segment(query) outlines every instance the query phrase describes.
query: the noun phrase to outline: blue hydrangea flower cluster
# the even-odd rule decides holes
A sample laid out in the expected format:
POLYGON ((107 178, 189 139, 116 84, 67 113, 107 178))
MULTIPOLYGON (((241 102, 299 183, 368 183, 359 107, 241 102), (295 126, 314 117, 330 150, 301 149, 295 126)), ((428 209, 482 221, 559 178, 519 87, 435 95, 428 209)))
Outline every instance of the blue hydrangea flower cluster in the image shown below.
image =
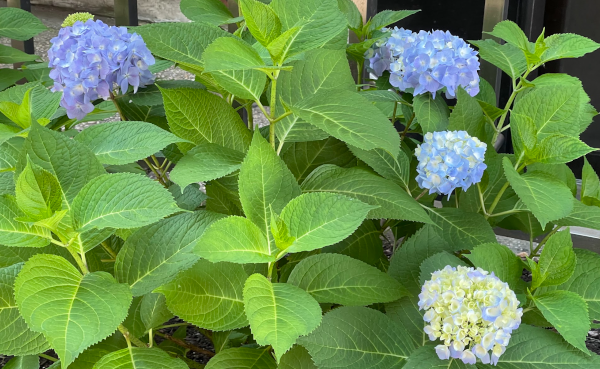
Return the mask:
POLYGON ((519 327, 523 313, 515 294, 506 283, 497 278, 493 272, 489 274, 480 268, 475 269, 461 266, 453 267, 447 266, 443 269, 432 273, 431 278, 423 285, 418 304, 420 310, 425 310, 424 320, 427 324, 424 329, 431 342, 439 339, 444 343, 435 347, 438 357, 443 360, 451 358, 460 359, 466 364, 475 364, 478 358, 485 364, 496 365, 500 357, 505 351, 511 337, 511 333, 519 327))
POLYGON ((50 76, 54 81, 53 91, 63 91, 61 106, 67 110, 68 117, 72 119, 81 119, 94 110, 93 101, 99 98, 109 99, 115 83, 120 87, 121 93, 125 93, 130 85, 134 88, 135 93, 139 87, 144 87, 153 82, 154 76, 147 68, 156 62, 140 35, 128 32, 126 27, 107 26, 103 21, 90 19, 84 22, 78 20, 71 26, 65 27, 60 30, 58 36, 51 40, 52 45, 48 52, 49 64, 51 68, 50 76))
POLYGON ((418 173, 416 180, 421 189, 429 189, 429 194, 436 193, 450 196, 454 189, 461 188, 466 191, 471 185, 480 182, 483 174, 487 167, 484 163, 484 158, 487 147, 486 143, 482 142, 476 137, 471 137, 466 131, 443 131, 439 132, 427 133, 424 137, 424 142, 416 148, 415 153, 419 162, 417 168, 418 173))
POLYGON ((390 71, 390 83, 402 91, 414 89, 413 95, 419 95, 430 91, 435 98, 436 92, 445 88, 447 97, 455 98, 457 86, 463 87, 472 96, 479 94, 479 79, 478 72, 480 64, 477 56, 478 52, 473 50, 464 40, 449 33, 438 30, 430 32, 422 31, 417 33, 397 27, 390 31, 389 37, 378 42, 367 52, 366 56, 369 60, 369 71, 379 77, 386 71, 390 71))

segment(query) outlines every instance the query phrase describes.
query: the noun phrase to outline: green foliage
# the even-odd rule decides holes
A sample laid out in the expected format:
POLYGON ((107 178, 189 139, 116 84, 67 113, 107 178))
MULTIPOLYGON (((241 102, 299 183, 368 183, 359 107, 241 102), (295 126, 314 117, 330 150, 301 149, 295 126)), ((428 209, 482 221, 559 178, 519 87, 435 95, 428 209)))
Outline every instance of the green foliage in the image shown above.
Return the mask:
MULTIPOLYGON (((182 0, 180 10, 192 22, 150 24, 134 28, 156 58, 153 74, 172 67, 194 74, 194 80, 159 81, 134 91, 121 91, 109 101, 93 101, 94 110, 82 120, 69 119, 59 105, 63 93, 51 91, 48 64, 31 62, 39 58, 0 44, 0 63, 28 62, 19 69, 0 68, 0 355, 15 355, 6 368, 38 368, 38 355, 51 349, 61 358, 52 369, 204 368, 187 357, 191 346, 185 335, 193 328, 212 340, 215 355, 206 354, 208 369, 475 368, 458 359, 440 360, 425 331, 424 311, 419 308, 423 283, 444 266, 474 266, 494 274, 518 295, 524 314, 496 368, 505 369, 593 368, 600 362, 584 348, 587 331, 600 316, 600 255, 573 247, 569 226, 600 229, 600 179, 585 159, 579 201, 576 177, 567 164, 594 151, 581 138, 597 113, 579 78, 550 72, 530 80, 529 76, 550 60, 579 57, 598 49, 598 43, 574 34, 543 35, 530 41, 513 21, 499 22, 490 34, 496 40, 474 41, 481 58, 500 68, 511 79, 513 89, 505 106, 497 106, 496 91, 482 79, 476 97, 457 86, 455 99, 445 99, 443 93, 400 91, 390 84, 388 72, 374 82, 362 75, 372 48, 381 45, 389 35, 384 29, 417 11, 384 11, 365 20, 352 0, 238 0, 239 18, 220 0, 182 0), (486 143, 482 181, 439 199, 423 190, 415 179, 420 164, 413 157, 425 134, 442 131, 464 131, 486 143), (525 231, 533 240, 526 263, 495 239, 496 228, 525 231), (510 128, 514 154, 496 154, 494 143, 510 128), (259 108, 269 125, 260 127, 254 114, 246 123, 241 117, 259 108), (74 129, 79 123, 104 120, 119 113, 122 120, 74 129), (532 283, 521 279, 523 268, 532 271, 532 283), (173 316, 185 322, 172 332, 173 316), (24 77, 30 82, 10 87, 24 77)), ((24 41, 47 29, 32 14, 13 8, 0 8, 0 36, 24 41)), ((451 165, 444 157, 429 165, 451 165)), ((478 369, 492 368, 478 359, 478 369)))

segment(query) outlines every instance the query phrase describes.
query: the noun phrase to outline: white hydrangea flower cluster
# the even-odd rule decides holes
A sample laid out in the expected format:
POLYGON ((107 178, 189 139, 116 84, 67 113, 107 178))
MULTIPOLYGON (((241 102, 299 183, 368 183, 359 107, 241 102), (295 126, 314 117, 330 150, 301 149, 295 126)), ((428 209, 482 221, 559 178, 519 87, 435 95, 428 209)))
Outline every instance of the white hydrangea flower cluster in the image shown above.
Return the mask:
POLYGON ((481 268, 455 267, 447 266, 443 269, 432 273, 432 278, 423 285, 418 304, 421 311, 425 309, 424 320, 427 324, 424 329, 430 340, 440 339, 444 343, 435 347, 438 358, 445 360, 451 358, 460 359, 466 364, 475 364, 478 357, 485 364, 496 365, 500 357, 505 351, 510 339, 512 331, 519 327, 523 313, 515 294, 506 283, 481 268))

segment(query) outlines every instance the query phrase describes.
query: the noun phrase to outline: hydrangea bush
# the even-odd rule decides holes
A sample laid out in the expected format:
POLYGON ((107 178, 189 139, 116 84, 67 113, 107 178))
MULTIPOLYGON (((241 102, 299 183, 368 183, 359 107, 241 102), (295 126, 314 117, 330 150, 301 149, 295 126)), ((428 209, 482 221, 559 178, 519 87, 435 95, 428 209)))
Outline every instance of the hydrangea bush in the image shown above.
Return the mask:
MULTIPOLYGON (((600 180, 586 161, 580 195, 568 163, 594 150, 579 139, 597 114, 577 77, 548 73, 532 79, 530 74, 551 60, 580 57, 599 48, 596 42, 574 34, 543 35, 531 42, 512 21, 499 22, 491 34, 505 41, 465 41, 447 32, 387 29, 415 11, 384 11, 365 22, 351 0, 239 0, 240 16, 235 18, 219 0, 182 0, 180 9, 192 22, 150 24, 125 30, 79 15, 68 18, 49 51, 50 63, 28 64, 17 72, 28 75, 29 82, 0 90, 0 354, 16 356, 9 365, 26 368, 39 366, 38 355, 56 360, 52 369, 203 368, 187 356, 190 350, 203 357, 207 369, 416 368, 543 369, 600 367, 600 358, 586 349, 585 340, 592 323, 600 319, 600 255, 573 247, 569 226, 600 229, 600 180), (498 107, 496 93, 477 73, 482 59, 497 66, 513 80, 513 90, 506 104, 498 107), (494 228, 517 229, 531 235, 529 256, 522 259, 496 241, 494 228), (186 330, 191 324, 213 343, 213 351, 185 342, 186 330), (195 80, 162 81, 155 74, 172 66, 194 74, 195 80), (513 146, 509 154, 496 152, 497 141, 510 130, 513 146), (260 127, 248 113, 256 105, 269 124, 260 127), (102 120, 118 114, 120 120, 79 129, 81 122, 102 120), (348 32, 354 33, 359 42, 348 44, 348 32), (524 269, 530 272, 530 280, 521 279, 524 269)), ((22 26, 0 29, 2 36, 27 39, 41 28, 26 14, 0 9, 0 18, 22 26)))

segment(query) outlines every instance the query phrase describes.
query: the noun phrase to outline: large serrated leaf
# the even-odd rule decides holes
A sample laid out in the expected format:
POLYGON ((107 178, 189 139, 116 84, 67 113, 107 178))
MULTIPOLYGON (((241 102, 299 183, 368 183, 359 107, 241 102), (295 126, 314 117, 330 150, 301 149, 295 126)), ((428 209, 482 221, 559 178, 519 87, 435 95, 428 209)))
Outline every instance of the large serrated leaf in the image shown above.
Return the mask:
POLYGON ((420 369, 424 368, 431 369, 460 369, 477 368, 473 365, 469 365, 465 364, 459 359, 450 358, 449 360, 440 360, 433 346, 423 346, 412 352, 403 368, 406 369, 420 369))
POLYGON ((181 64, 185 66, 197 69, 203 65, 202 60, 202 54, 211 42, 220 37, 228 37, 229 33, 218 27, 203 23, 155 23, 136 27, 135 32, 140 34, 153 54, 165 59, 181 64))
POLYGON ((150 293, 143 296, 140 305, 140 318, 145 327, 146 331, 160 326, 172 318, 173 314, 168 310, 165 296, 158 293, 150 293))
POLYGON ((336 244, 322 249, 320 253, 335 253, 349 256, 355 259, 360 260, 370 265, 377 266, 384 255, 383 252, 382 241, 380 238, 380 232, 376 227, 373 220, 365 220, 361 226, 359 226, 355 232, 347 238, 336 244))
POLYGON ((271 7, 257 0, 240 0, 240 9, 244 16, 248 28, 257 41, 266 46, 272 41, 280 35, 281 31, 281 22, 271 7))
MULTIPOLYGON (((251 135, 238 114, 225 100, 214 94, 203 90, 183 88, 175 89, 161 89, 168 121, 172 132, 180 137, 184 138, 197 144, 208 142, 242 152, 246 152, 251 140, 251 135)), ((184 154, 195 145, 183 143, 178 145, 184 154)))
POLYGON ((400 144, 399 135, 385 115, 357 92, 341 90, 330 91, 322 90, 296 104, 291 107, 293 112, 304 120, 333 136, 349 144, 365 150, 380 148, 385 150, 393 156, 398 155, 400 144))
POLYGON ((242 347, 238 348, 232 348, 221 351, 209 361, 205 369, 277 369, 277 364, 270 354, 270 348, 255 348, 242 347))
POLYGON ((375 149, 367 151, 354 147, 350 146, 350 149, 355 156, 367 164, 383 177, 390 180, 408 190, 409 189, 410 163, 410 159, 404 150, 400 150, 399 154, 395 157, 384 150, 380 149, 375 149))
POLYGON ((501 357, 496 367, 489 364, 477 364, 478 368, 485 369, 512 369, 516 368, 539 369, 589 369, 600 365, 600 357, 594 355, 590 357, 582 353, 577 349, 569 345, 557 334, 549 330, 522 324, 517 331, 513 332, 505 353, 501 357))
POLYGON ((430 93, 419 95, 414 97, 414 114, 423 129, 423 133, 438 131, 443 131, 448 128, 450 112, 446 103, 441 96, 437 96, 434 100, 430 93))
POLYGON ((396 324, 381 312, 363 307, 339 307, 324 315, 322 324, 309 336, 300 338, 299 344, 307 348, 315 363, 319 369, 338 368, 398 369, 403 367, 409 355, 416 347, 400 326, 396 324))
POLYGON ((376 303, 385 303, 394 301, 409 294, 407 290, 393 278, 378 269, 363 262, 344 255, 332 254, 321 254, 311 256, 301 261, 294 269, 288 278, 287 283, 295 285, 308 292, 320 303, 331 303, 349 306, 364 306, 376 303))
POLYGON ((48 245, 51 239, 51 235, 49 230, 40 226, 32 225, 15 220, 15 218, 24 217, 25 215, 18 207, 15 198, 10 195, 0 195, 0 244, 15 247, 43 247, 48 245))
POLYGON ((321 192, 313 192, 304 194, 290 201, 281 212, 281 218, 289 228, 290 236, 295 239, 286 251, 291 253, 305 251, 310 251, 334 244, 341 241, 353 233, 363 221, 370 210, 375 207, 349 197, 340 194, 321 192))
POLYGON ((516 79, 522 75, 527 68, 527 62, 525 56, 521 50, 515 46, 509 44, 499 45, 496 41, 490 39, 477 41, 468 41, 478 47, 481 58, 493 64, 501 69, 512 78, 516 79))
POLYGON ((256 130, 249 150, 240 169, 239 180, 239 194, 243 210, 247 218, 257 225, 268 241, 268 253, 275 249, 270 234, 271 212, 279 214, 289 201, 301 194, 301 190, 294 177, 281 158, 280 159, 267 141, 256 130))
POLYGON ((572 200, 573 204, 573 210, 565 217, 554 222, 555 223, 560 226, 576 226, 600 230, 600 207, 584 205, 579 201, 573 198, 572 200))
POLYGON ((281 369, 318 369, 315 365, 310 355, 307 350, 303 346, 296 345, 283 355, 280 360, 278 368, 281 369))
POLYGON ((493 272, 501 281, 508 283, 512 290, 516 290, 521 278, 524 265, 520 259, 516 256, 512 250, 505 246, 497 243, 486 243, 475 247, 466 257, 477 267, 479 267, 489 272, 493 272))
POLYGON ((456 92, 457 98, 457 103, 449 117, 449 121, 448 130, 456 130, 465 131, 473 137, 477 137, 484 142, 490 143, 492 136, 487 134, 492 131, 486 120, 484 113, 480 105, 475 98, 470 96, 462 87, 459 87, 456 92))
MULTIPOLYGON (((35 163, 56 176, 66 199, 70 204, 80 191, 90 180, 106 173, 102 165, 88 148, 60 133, 52 131, 37 124, 33 124, 23 147, 26 155, 35 163)), ((17 166, 17 174, 26 166, 26 157, 22 156, 17 166)))
POLYGON ((272 345, 278 362, 284 353, 290 349, 299 337, 311 333, 321 322, 321 309, 317 302, 306 292, 297 287, 290 284, 278 283, 273 284, 263 276, 259 274, 254 274, 248 278, 244 287, 244 302, 246 314, 255 340, 259 345, 272 345))
POLYGON ((73 202, 73 223, 76 229, 83 230, 95 228, 134 228, 144 226, 155 222, 178 211, 179 209, 173 199, 172 195, 157 182, 146 177, 130 173, 117 173, 104 175, 93 179, 82 189, 73 202))
POLYGON ((598 49, 600 45, 589 38, 575 34, 567 33, 565 34, 555 34, 550 36, 544 40, 547 48, 541 57, 543 63, 553 60, 565 58, 577 58, 594 51, 598 49))
POLYGON ((439 228, 436 230, 442 238, 446 240, 454 250, 459 250, 470 249, 476 246, 484 243, 495 242, 496 238, 493 230, 483 216, 479 214, 467 212, 458 208, 443 208, 439 209, 432 209, 430 213, 430 217, 439 228))
POLYGON ((93 369, 178 369, 186 369, 189 367, 181 360, 170 356, 164 351, 157 348, 148 348, 130 347, 128 348, 113 352, 103 357, 94 365, 93 369))
POLYGON ((222 24, 230 23, 233 17, 225 4, 218 0, 182 0, 180 4, 180 10, 187 18, 195 22, 201 22, 211 24, 218 26, 222 24))
POLYGON ((416 347, 425 346, 429 340, 423 329, 426 324, 423 319, 423 314, 418 305, 419 299, 416 295, 412 297, 404 297, 397 301, 391 303, 385 304, 386 315, 395 323, 403 328, 406 333, 405 333, 414 343, 416 347))
POLYGON ((35 255, 26 262, 15 281, 15 298, 21 314, 31 329, 42 333, 59 356, 64 369, 85 349, 112 334, 126 317, 131 300, 131 294, 127 285, 117 283, 110 274, 103 272, 96 272, 83 275, 70 263, 65 259, 54 255, 35 255))
POLYGON ((557 290, 535 295, 533 301, 544 317, 563 337, 568 342, 586 354, 590 354, 585 343, 588 331, 590 330, 590 323, 587 305, 581 296, 573 292, 561 290, 557 290))
POLYGON ((229 174, 239 169, 244 158, 244 153, 215 144, 209 143, 202 143, 189 151, 180 159, 175 167, 170 173, 170 179, 182 188, 184 188, 191 183, 204 182, 219 178, 229 174))
POLYGON ((276 257, 277 249, 274 245, 270 245, 263 231, 256 225, 246 218, 236 216, 232 216, 214 222, 204 233, 195 246, 194 253, 213 262, 225 261, 242 264, 251 263, 265 263, 274 261, 276 257))
POLYGON ((18 8, 10 7, 0 8, 0 36, 22 41, 27 40, 40 33, 46 30, 47 28, 39 19, 30 12, 18 8))
POLYGON ((51 173, 32 162, 28 159, 27 165, 18 177, 16 184, 16 201, 18 206, 27 216, 27 220, 38 221, 51 217, 53 213, 61 209, 62 205, 62 192, 57 178, 51 173))
POLYGON ((145 158, 159 151, 168 145, 174 143, 187 141, 176 136, 169 132, 162 129, 151 123, 131 121, 113 122, 92 126, 75 136, 75 140, 87 146, 96 156, 101 163, 116 165, 131 163, 145 158))
POLYGON ((172 281, 156 289, 155 292, 162 293, 166 297, 167 305, 172 312, 183 319, 199 327, 216 331, 230 330, 243 327, 248 324, 244 311, 243 290, 247 275, 242 266, 238 264, 226 263, 212 263, 207 260, 200 260, 191 268, 181 273, 172 281))
POLYGON ((160 221, 154 224, 141 228, 128 238, 117 256, 115 264, 115 277, 119 282, 128 283, 131 287, 133 295, 138 296, 144 295, 174 278, 178 273, 190 267, 200 258, 193 253, 193 249, 197 241, 212 222, 224 217, 223 215, 201 210, 194 213, 184 213, 160 221))
POLYGON ((503 166, 505 175, 512 187, 519 197, 527 207, 540 222, 543 228, 549 222, 555 220, 560 219, 568 215, 573 208, 573 197, 569 188, 563 183, 551 176, 545 173, 535 171, 521 175, 515 170, 510 160, 506 156, 503 160, 503 166))
POLYGON ((45 351, 50 347, 41 333, 30 330, 25 321, 20 315, 15 300, 13 287, 15 279, 22 268, 23 264, 21 263, 0 269, 0 335, 4 338, 0 342, 0 352, 4 355, 35 355, 45 351))
POLYGON ((385 179, 359 168, 344 169, 333 165, 322 165, 311 173, 302 184, 302 192, 333 192, 356 198, 368 204, 380 207, 369 212, 368 219, 384 218, 408 220, 428 223, 432 222, 421 206, 399 186, 391 181, 385 179))

